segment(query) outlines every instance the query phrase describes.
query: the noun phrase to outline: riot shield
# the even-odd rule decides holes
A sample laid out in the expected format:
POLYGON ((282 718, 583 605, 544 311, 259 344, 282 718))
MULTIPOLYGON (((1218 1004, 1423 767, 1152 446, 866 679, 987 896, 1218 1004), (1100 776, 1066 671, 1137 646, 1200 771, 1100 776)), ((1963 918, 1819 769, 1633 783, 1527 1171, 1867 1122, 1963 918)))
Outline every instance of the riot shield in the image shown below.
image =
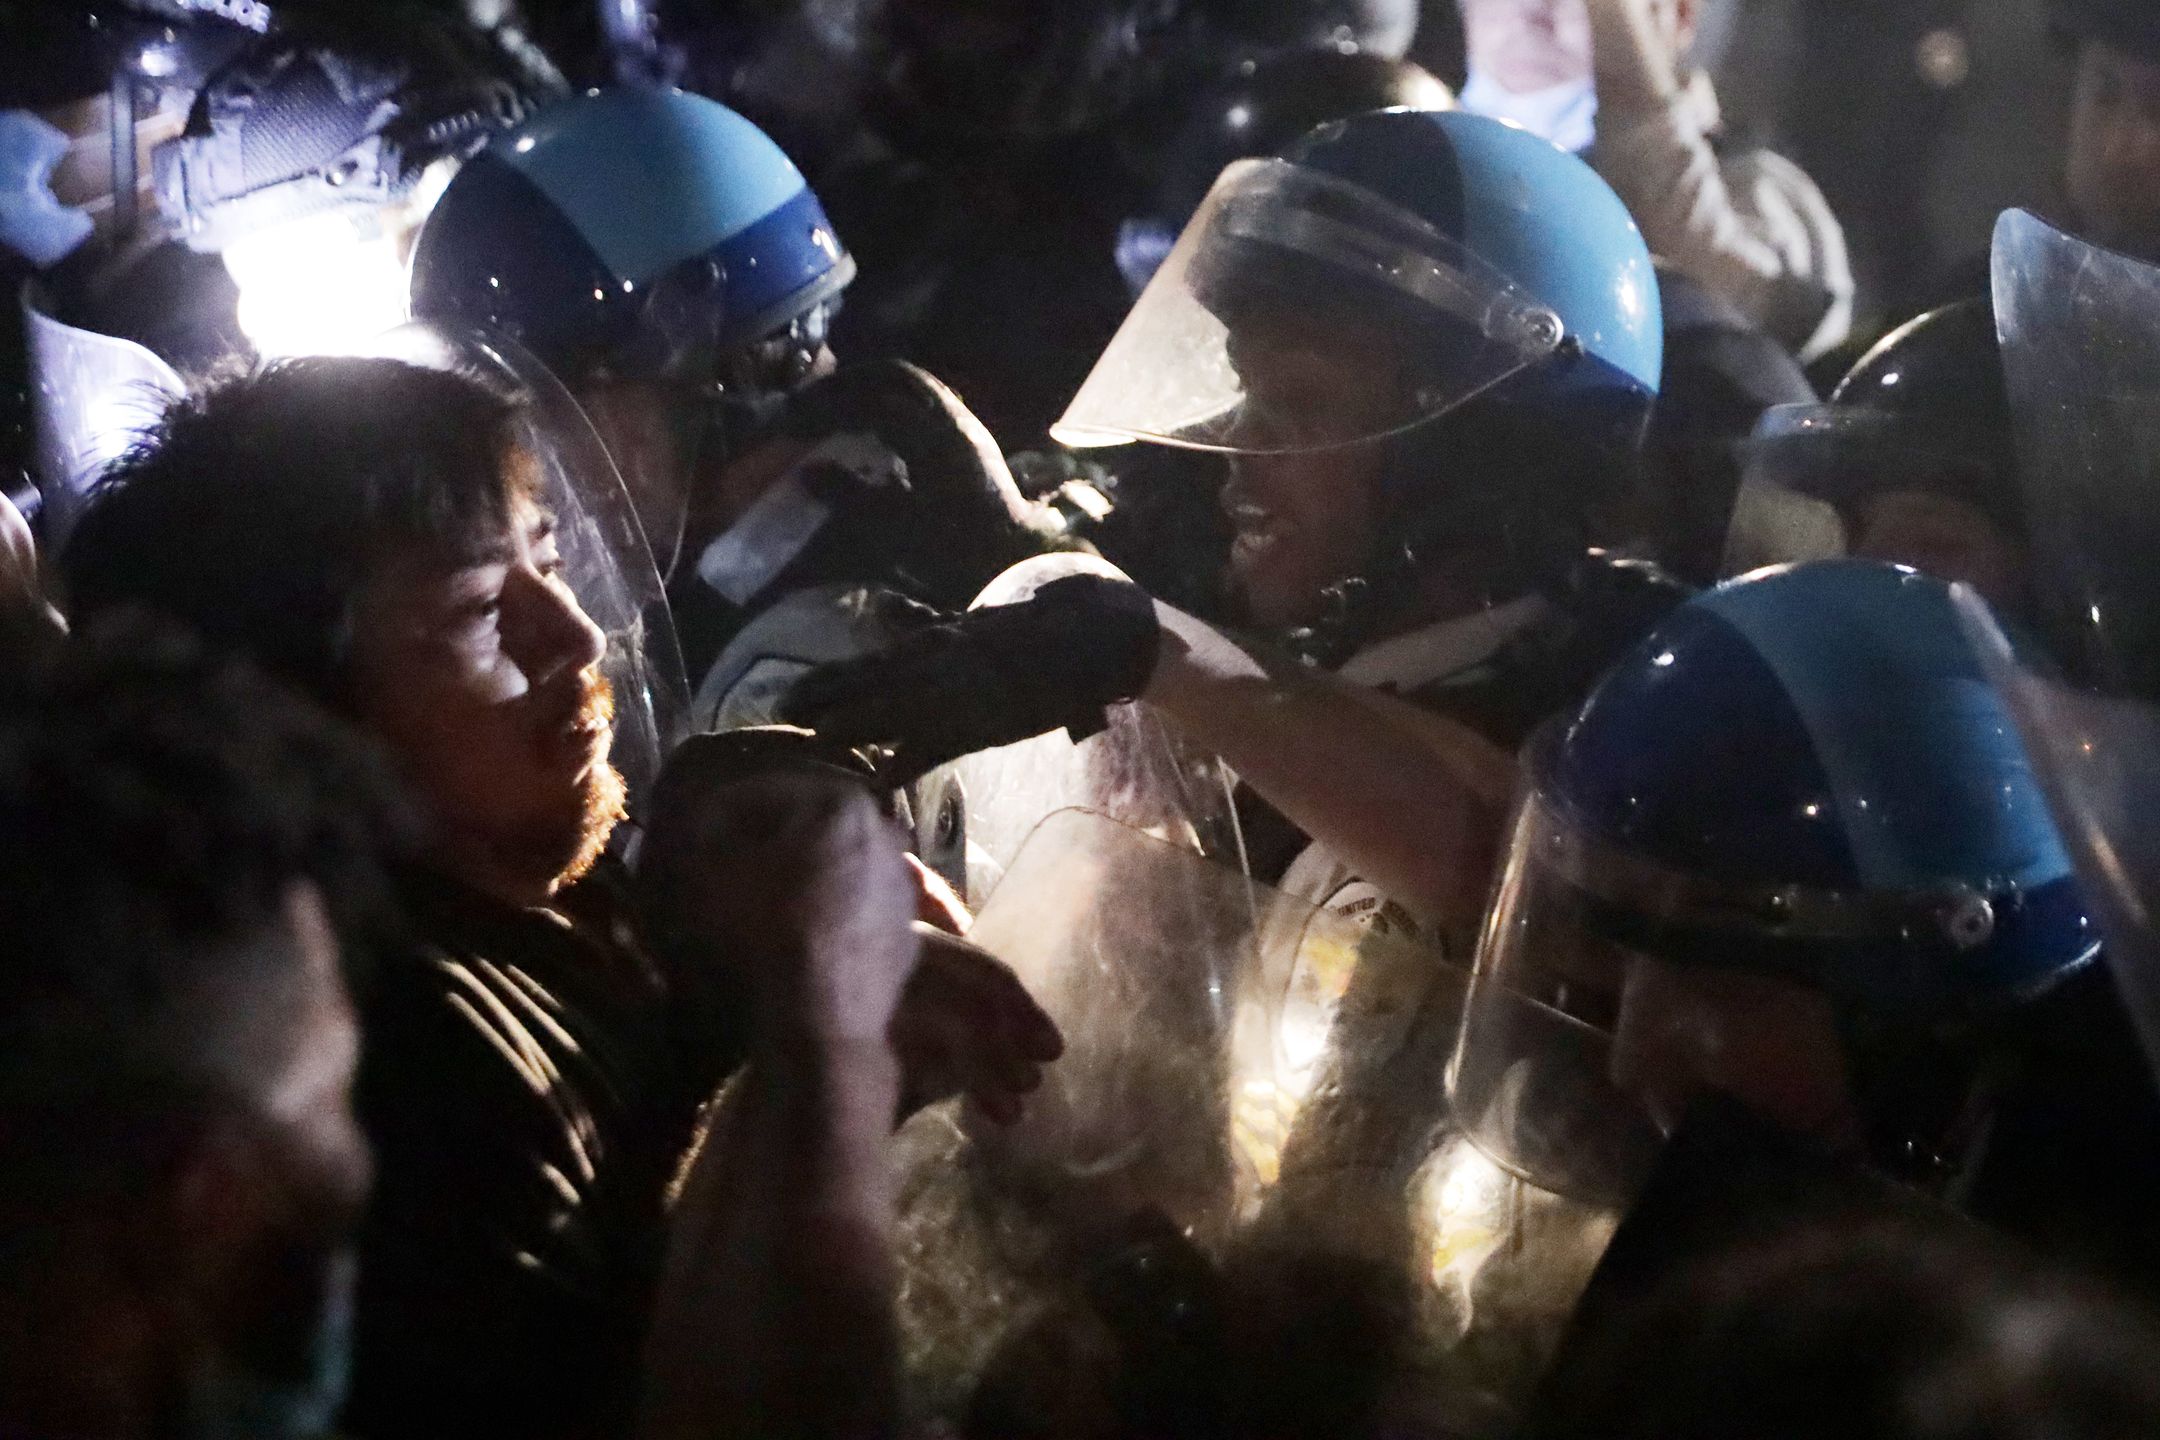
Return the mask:
POLYGON ((2160 783, 2160 422, 2160 270, 2076 239, 2021 211, 2002 216, 1993 242, 1994 301, 2012 405, 2043 620, 2060 668, 2015 651, 1977 596, 1960 596, 1969 625, 2018 722, 2100 925, 2107 957, 2156 1065, 2160 1063, 2160 783))
POLYGON ((900 1133, 900 1309, 912 1404, 918 1417, 999 1434, 1004 1418, 1112 1407, 1128 1434, 1343 1433, 1372 1423, 1399 1434, 1497 1434, 1541 1367, 1615 1222, 1612 1214, 1532 1189, 1483 1156, 1449 1119, 1446 1082, 1468 976, 1436 954, 1269 890, 1188 850, 1079 810, 1053 814, 1015 855, 970 935, 1011 965, 1064 1031, 1068 1047, 1019 1125, 1002 1131, 952 1103, 917 1115, 900 1133))
POLYGON ((616 739, 612 758, 635 796, 642 796, 657 777, 662 759, 685 731, 690 703, 684 669, 663 586, 634 507, 606 448, 575 400, 542 362, 506 336, 418 321, 389 332, 367 346, 368 354, 471 375, 517 398, 522 407, 521 443, 539 467, 543 498, 554 514, 564 579, 590 618, 607 634, 608 652, 602 664, 614 690, 616 739))
POLYGON ((70 325, 52 313, 50 299, 35 279, 26 282, 21 297, 32 386, 36 479, 43 501, 42 525, 47 548, 57 553, 99 474, 157 422, 166 406, 186 388, 170 364, 137 342, 70 325))

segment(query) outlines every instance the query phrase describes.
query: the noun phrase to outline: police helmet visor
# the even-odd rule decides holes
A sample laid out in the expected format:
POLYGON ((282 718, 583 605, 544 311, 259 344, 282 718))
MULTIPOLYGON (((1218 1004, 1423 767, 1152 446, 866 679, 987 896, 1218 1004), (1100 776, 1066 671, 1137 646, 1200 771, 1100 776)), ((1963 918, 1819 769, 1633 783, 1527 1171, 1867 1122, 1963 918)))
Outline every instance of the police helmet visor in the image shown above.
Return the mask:
POLYGON ((1208 451, 1260 454, 1322 451, 1377 440, 1435 420, 1552 353, 1563 341, 1563 326, 1554 311, 1426 221, 1355 184, 1284 160, 1250 160, 1226 168, 1056 426, 1053 436, 1073 448, 1146 441, 1208 451))
POLYGON ((2105 955, 2160 1069, 2160 707, 2160 443, 2160 270, 2069 236, 2025 212, 2011 211, 1997 223, 1993 260, 1994 297, 2017 441, 2020 477, 2047 629, 2064 674, 2016 655, 1975 597, 1964 597, 1965 615, 2017 720, 2099 923, 2105 955))
POLYGON ((1998 491, 2008 482, 1975 454, 1954 449, 1927 422, 1869 405, 1802 405, 1776 406, 1764 413, 1742 451, 1743 479, 1729 524, 1721 574, 1729 578, 1769 566, 1859 555, 1916 564, 1909 556, 1875 554, 1869 542, 1876 516, 1890 496, 1926 496, 2009 544, 2018 527, 1998 491))
POLYGON ((1588 898, 1547 858, 1570 837, 1563 822, 1532 785, 1518 805, 1510 854, 1486 921, 1450 1078, 1450 1101, 1467 1135, 1495 1164, 1535 1185, 1588 1203, 1623 1203, 1650 1168, 1661 1142, 1648 1110, 1615 1080, 1614 1039, 1630 961, 1629 952, 1602 935, 1588 913, 1588 898))
POLYGON ((577 401, 536 357, 502 334, 423 322, 394 329, 368 345, 368 353, 471 376, 518 401, 518 446, 537 469, 540 499, 553 515, 564 580, 583 611, 608 637, 603 669, 613 689, 615 708, 614 762, 637 797, 645 793, 682 730, 688 707, 688 689, 673 625, 643 527, 610 454, 577 401))

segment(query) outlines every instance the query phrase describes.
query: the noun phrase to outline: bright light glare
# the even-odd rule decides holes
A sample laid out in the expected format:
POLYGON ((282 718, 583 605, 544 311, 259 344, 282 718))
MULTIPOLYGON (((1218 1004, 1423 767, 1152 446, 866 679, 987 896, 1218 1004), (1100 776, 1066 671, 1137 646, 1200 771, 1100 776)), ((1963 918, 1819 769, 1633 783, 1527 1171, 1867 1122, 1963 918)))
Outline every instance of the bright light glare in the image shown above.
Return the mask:
POLYGON ((297 355, 357 353, 371 338, 406 320, 407 276, 396 231, 375 226, 373 218, 332 211, 300 219, 235 241, 224 250, 223 259, 239 290, 238 319, 242 330, 264 359, 297 355))

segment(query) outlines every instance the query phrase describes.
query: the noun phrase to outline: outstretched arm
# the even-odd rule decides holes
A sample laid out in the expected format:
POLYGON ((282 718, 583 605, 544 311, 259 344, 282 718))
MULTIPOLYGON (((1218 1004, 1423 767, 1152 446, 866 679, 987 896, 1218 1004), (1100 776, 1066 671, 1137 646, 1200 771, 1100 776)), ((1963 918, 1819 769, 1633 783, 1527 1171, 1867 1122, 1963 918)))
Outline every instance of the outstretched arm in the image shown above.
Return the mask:
POLYGON ((1192 617, 1158 605, 1164 636, 1145 699, 1171 718, 1192 741, 1221 756, 1258 794, 1383 891, 1449 936, 1473 934, 1482 912, 1516 774, 1512 756, 1467 727, 1383 694, 1302 667, 1273 663, 1192 617))

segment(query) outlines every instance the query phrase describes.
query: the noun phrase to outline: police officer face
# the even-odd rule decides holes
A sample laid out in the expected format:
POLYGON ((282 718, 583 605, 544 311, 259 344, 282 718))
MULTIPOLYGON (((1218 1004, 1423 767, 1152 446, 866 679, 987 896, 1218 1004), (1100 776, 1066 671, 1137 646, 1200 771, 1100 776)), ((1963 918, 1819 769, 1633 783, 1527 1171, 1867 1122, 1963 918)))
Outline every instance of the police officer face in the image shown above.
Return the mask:
POLYGON ((417 555, 391 559, 369 586, 360 606, 354 645, 355 700, 363 720, 382 736, 427 805, 453 868, 512 900, 534 903, 591 865, 621 812, 624 785, 606 761, 612 740, 612 696, 599 668, 607 642, 563 581, 552 516, 522 500, 492 548, 466 564, 417 555))
POLYGON ((1230 352, 1246 397, 1231 438, 1262 453, 1233 455, 1222 503, 1235 528, 1231 562, 1233 584, 1253 622, 1274 629, 1308 623, 1322 612, 1328 587, 1360 572, 1370 561, 1379 531, 1383 481, 1392 440, 1385 438, 1330 444, 1341 437, 1384 432, 1401 419, 1402 373, 1379 336, 1316 329, 1308 320, 1295 320, 1278 327, 1245 321, 1233 333, 1230 352))
POLYGON ((2099 243, 2148 259, 2160 259, 2160 61, 2137 58, 2094 40, 2081 48, 2075 91, 2066 175, 2068 197, 2081 222, 2099 243))
POLYGON ((1617 1018, 1613 1023, 1611 1071, 1615 1085, 1641 1102, 1660 1131, 1671 1134, 1695 1098, 1722 1092, 1791 1131, 1838 1145, 1857 1142, 1859 1133, 1834 1016, 1828 999, 1820 992, 1766 976, 1672 963, 1632 951, 1627 956, 1617 1018))

